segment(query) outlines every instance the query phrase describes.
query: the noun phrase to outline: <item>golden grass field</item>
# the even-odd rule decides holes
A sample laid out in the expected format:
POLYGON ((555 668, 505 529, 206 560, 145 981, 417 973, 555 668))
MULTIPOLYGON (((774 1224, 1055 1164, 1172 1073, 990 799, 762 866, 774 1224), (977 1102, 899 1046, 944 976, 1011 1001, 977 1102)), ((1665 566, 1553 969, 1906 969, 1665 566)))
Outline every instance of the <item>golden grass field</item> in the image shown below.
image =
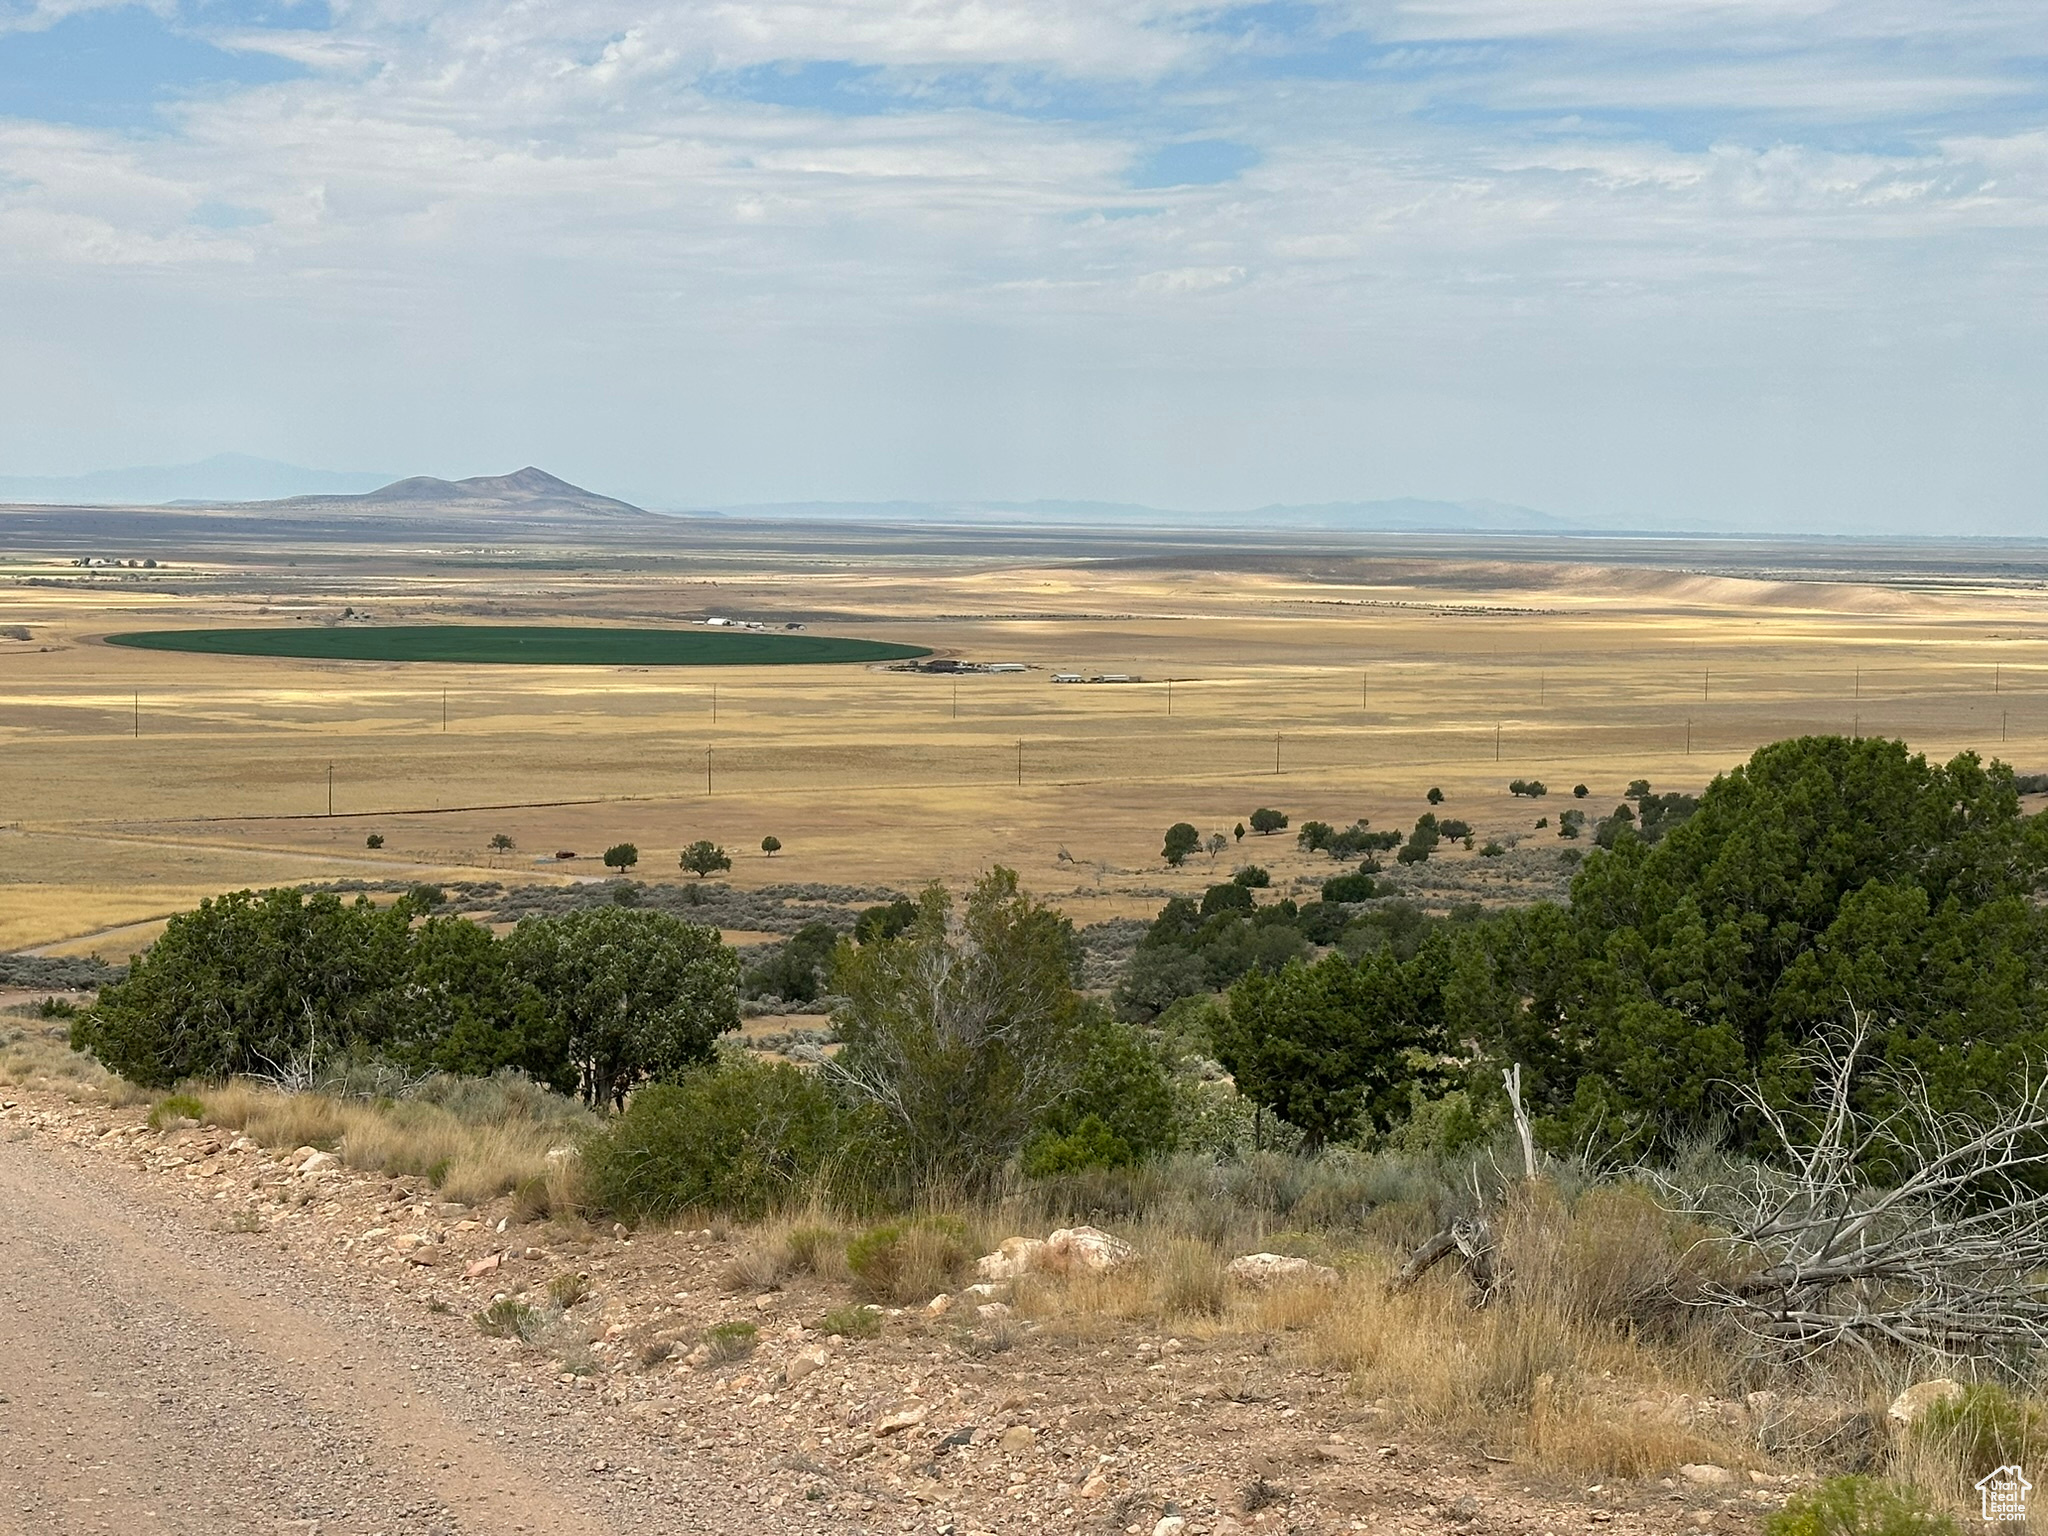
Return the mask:
POLYGON ((326 878, 590 878, 608 843, 636 842, 642 879, 681 879, 676 850, 707 836, 733 853, 735 882, 818 881, 912 888, 1006 862, 1081 920, 1154 911, 1164 892, 1200 889, 1231 863, 1253 855, 1285 885, 1331 872, 1281 835, 1168 871, 1158 851, 1169 822, 1227 830, 1261 803, 1339 824, 1410 825, 1434 784, 1481 835, 1552 839, 1532 826, 1582 780, 1603 813, 1634 777, 1692 790, 1766 741, 1816 730, 1898 734, 1934 755, 1974 749, 2025 769, 2048 766, 2048 639, 2037 582, 2013 577, 1791 581, 1621 563, 1521 559, 1509 540, 1479 558, 1240 556, 1105 559, 874 551, 807 553, 783 535, 699 569, 688 560, 475 564, 339 557, 302 571, 268 556, 170 562, 153 592, 110 580, 82 581, 58 558, 0 558, 0 634, 24 626, 30 639, 0 639, 0 949, 50 945, 120 957, 154 936, 149 921, 224 888, 326 878), (854 666, 635 670, 313 662, 155 653, 105 646, 97 637, 124 629, 320 621, 351 606, 381 621, 680 622, 710 611, 805 619, 813 631, 909 641, 969 659, 1029 663, 1029 674, 951 680, 854 666), (1050 672, 1131 672, 1143 683, 1059 687, 1050 672), (1534 806, 1505 793, 1512 776, 1542 777, 1554 793, 1534 806), (518 851, 492 858, 486 844, 502 831, 518 851))

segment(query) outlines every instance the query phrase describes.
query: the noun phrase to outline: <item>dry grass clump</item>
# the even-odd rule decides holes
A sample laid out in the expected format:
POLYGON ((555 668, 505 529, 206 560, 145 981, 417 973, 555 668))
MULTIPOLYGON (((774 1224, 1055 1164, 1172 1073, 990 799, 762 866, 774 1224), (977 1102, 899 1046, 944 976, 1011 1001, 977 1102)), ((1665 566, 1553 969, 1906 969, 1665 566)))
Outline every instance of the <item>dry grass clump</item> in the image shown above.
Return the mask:
POLYGON ((1645 1191, 1626 1184, 1592 1186, 1571 1199, 1553 1185, 1537 1183, 1515 1190, 1496 1219, 1503 1287, 1480 1308, 1469 1280, 1446 1267, 1403 1296, 1385 1293, 1398 1254, 1386 1251, 1358 1266, 1311 1334, 1317 1357, 1349 1370, 1362 1395, 1390 1399, 1420 1423, 1437 1432, 1511 1448, 1544 1465, 1589 1475, 1643 1476, 1691 1460, 1741 1466, 1756 1460, 1745 1430, 1684 1423, 1673 1407, 1681 1396, 1738 1395, 1739 1363, 1709 1318, 1686 1307, 1715 1263, 1697 1230, 1661 1211, 1645 1191))
POLYGON ((239 1131, 267 1147, 313 1146, 336 1151, 347 1165, 377 1172, 426 1177, 450 1199, 477 1205, 507 1193, 517 1194, 519 1214, 534 1218, 575 1208, 575 1162, 562 1144, 562 1123, 519 1115, 499 1120, 471 1121, 436 1103, 417 1101, 355 1101, 314 1093, 285 1093, 242 1078, 220 1086, 194 1090, 209 1122, 239 1131))
POLYGON ((1163 1318, 1213 1318, 1224 1313, 1228 1290, 1224 1258, 1213 1245, 1186 1238, 1170 1239, 1151 1266, 1156 1305, 1163 1318))
POLYGON ((842 1282, 850 1276, 846 1261, 847 1239, 844 1230, 829 1218, 816 1213, 798 1217, 773 1218, 754 1229, 743 1241, 737 1254, 725 1266, 722 1277, 728 1290, 765 1292, 779 1288, 786 1281, 804 1273, 842 1282))
MULTIPOLYGON (((1017 1313, 1050 1327, 1097 1337, 1134 1324, 1195 1336, 1290 1335, 1307 1358, 1348 1371, 1360 1396, 1380 1400, 1428 1431, 1577 1475, 1659 1475, 1688 1460, 1742 1467, 1758 1460, 1746 1426, 1688 1422, 1685 1398, 1740 1398, 1740 1363, 1709 1317, 1687 1306, 1717 1263, 1703 1233, 1663 1211, 1646 1191, 1628 1184, 1530 1185, 1513 1191, 1495 1217, 1504 1287, 1480 1307, 1471 1282, 1450 1263, 1404 1295, 1388 1295, 1386 1283, 1407 1253, 1454 1204, 1456 1188, 1418 1162, 1400 1159, 1375 1173, 1358 1160, 1321 1176, 1290 1158, 1267 1157, 1233 1174, 1166 1164, 1096 1185, 1098 1191, 1143 1192, 1137 1218, 1114 1226, 1138 1250, 1138 1261, 1105 1274, 1028 1275, 1012 1288, 1017 1313), (1296 1283, 1255 1290, 1228 1282, 1227 1261, 1254 1250, 1287 1253, 1338 1267, 1339 1284, 1296 1283), (1354 1207, 1374 1193, 1387 1197, 1398 1219, 1354 1207)), ((1044 1231, 1012 1201, 1007 1230, 1044 1231)))
POLYGON ((0 1018, 0 1086, 61 1093, 75 1102, 90 1102, 125 1107, 150 1102, 158 1096, 107 1071, 94 1058, 71 1049, 67 1023, 48 1021, 28 1013, 19 1013, 10 1018, 0 1018))

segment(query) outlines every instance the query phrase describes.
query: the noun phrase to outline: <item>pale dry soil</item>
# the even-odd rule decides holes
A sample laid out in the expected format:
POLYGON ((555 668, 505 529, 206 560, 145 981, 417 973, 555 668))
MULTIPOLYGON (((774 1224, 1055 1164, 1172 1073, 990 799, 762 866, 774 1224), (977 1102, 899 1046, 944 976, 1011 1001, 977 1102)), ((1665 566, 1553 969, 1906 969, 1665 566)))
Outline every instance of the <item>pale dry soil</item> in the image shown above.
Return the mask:
POLYGON ((449 1207, 419 1181, 315 1169, 208 1127, 150 1132, 140 1114, 23 1092, 0 1108, 0 1495, 0 1530, 42 1533, 564 1533, 856 1531, 1148 1533, 1170 1511, 1193 1533, 1690 1531, 1751 1529, 1772 1494, 1618 1482, 1598 1490, 1567 1486, 1473 1448, 1429 1442, 1328 1374, 1296 1363, 1285 1336, 1172 1338, 1118 1326, 1089 1334, 1020 1327, 1011 1345, 991 1353, 988 1330, 916 1309, 887 1317, 881 1338, 834 1340, 808 1326, 847 1296, 812 1281, 758 1298, 720 1283, 736 1243, 713 1230, 628 1233, 559 1224, 497 1227, 507 1210, 449 1207), (545 1301, 548 1280, 583 1274, 590 1286, 539 1347, 482 1336, 470 1317, 497 1294, 545 1301), (760 1326, 753 1356, 724 1366, 678 1364, 708 1325, 741 1318, 760 1326))
POLYGON ((1997 574, 1906 578, 1883 566, 1801 581, 1735 565, 1725 573, 1536 560, 1519 541, 1447 555, 1384 540, 1355 555, 1213 550, 1125 559, 954 544, 943 556, 853 535, 828 551, 765 535, 747 548, 650 564, 601 553, 559 568, 443 567, 434 557, 365 551, 299 569, 270 554, 196 563, 173 553, 178 580, 137 585, 82 580, 56 555, 0 567, 0 627, 33 637, 0 640, 0 946, 126 957, 170 914, 220 890, 340 878, 554 880, 601 873, 600 851, 629 840, 642 851, 636 878, 678 880, 680 849, 708 837, 734 855, 734 883, 961 884, 1000 861, 1082 922, 1149 914, 1256 856, 1284 892, 1309 895, 1334 868, 1279 836, 1166 868, 1160 838, 1176 820, 1228 835, 1261 804, 1345 827, 1358 817, 1405 832, 1441 787, 1447 814, 1551 871, 1547 884, 1453 846, 1431 862, 1460 892, 1419 890, 1425 900, 1529 900, 1556 884, 1562 797, 1584 782, 1591 817, 1609 812, 1634 778, 1692 792, 1766 742, 1815 731, 1897 735, 1941 758, 1965 748, 2048 769, 2048 635, 2035 556, 1997 574), (109 632, 176 625, 339 622, 349 606, 382 622, 577 621, 688 624, 708 613, 806 622, 814 632, 916 642, 967 660, 1021 662, 1028 673, 947 678, 864 667, 564 668, 320 662, 143 652, 102 643, 109 632), (1133 675, 1127 685, 1052 685, 1061 671, 1133 675), (1507 793, 1518 776, 1552 786, 1541 803, 1507 793))

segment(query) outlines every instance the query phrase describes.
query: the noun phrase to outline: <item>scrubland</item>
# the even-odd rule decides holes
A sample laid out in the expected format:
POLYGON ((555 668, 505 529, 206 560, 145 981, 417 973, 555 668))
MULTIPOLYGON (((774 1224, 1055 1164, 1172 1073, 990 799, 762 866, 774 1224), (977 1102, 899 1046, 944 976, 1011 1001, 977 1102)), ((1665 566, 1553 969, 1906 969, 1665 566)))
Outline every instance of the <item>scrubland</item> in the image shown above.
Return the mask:
MULTIPOLYGON (((14 586, 0 600, 33 641, 6 642, 0 735, 17 770, 0 837, 0 943, 50 943, 178 909, 194 890, 352 876, 587 876, 604 846, 630 839, 646 852, 639 876, 683 880, 675 850, 706 836, 736 854, 735 881, 820 880, 908 889, 1006 861, 1081 920, 1145 913, 1202 878, 1161 864, 1158 837, 1175 820, 1226 830, 1263 802, 1333 823, 1406 824, 1434 784, 1482 836, 1554 847, 1504 785, 1518 775, 1589 784, 1598 807, 1638 776, 1690 791, 1764 741, 1823 729, 1901 735, 1928 751, 2048 752, 2048 653, 2021 582, 1909 583, 1883 571, 1824 582, 1505 559, 1249 555, 1056 561, 883 553, 803 558, 768 545, 704 572, 592 560, 575 571, 479 566, 445 575, 428 559, 341 560, 319 571, 224 559, 172 597, 107 586, 14 586), (966 660, 1025 662, 1023 676, 924 677, 862 667, 677 669, 525 668, 326 663, 144 653, 98 644, 97 635, 143 625, 336 621, 346 605, 386 622, 489 619, 680 622, 711 612, 799 618, 814 632, 911 641, 966 660), (1142 677, 1131 684, 1051 685, 1053 671, 1142 677)), ((1315 861, 1279 853, 1276 878, 1306 881, 1315 861)))

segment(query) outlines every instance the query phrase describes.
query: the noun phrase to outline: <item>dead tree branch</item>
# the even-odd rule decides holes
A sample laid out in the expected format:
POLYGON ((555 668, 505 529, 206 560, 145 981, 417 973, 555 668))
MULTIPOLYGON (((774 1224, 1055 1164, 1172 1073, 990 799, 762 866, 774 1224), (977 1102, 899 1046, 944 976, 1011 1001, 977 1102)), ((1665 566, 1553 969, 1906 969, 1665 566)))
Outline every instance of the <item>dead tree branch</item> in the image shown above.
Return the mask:
POLYGON ((1939 1110, 1917 1074, 1867 1065, 1868 1022, 1852 1010, 1850 1025, 1821 1039, 1809 1055, 1817 1086, 1808 1104, 1781 1109, 1752 1086, 1742 1096, 1776 1145, 1769 1161, 1730 1165, 1704 1184, 1682 1189, 1672 1177, 1652 1175, 1677 1208, 1719 1230, 1732 1277, 1707 1286, 1699 1303, 1724 1308, 1769 1354, 1796 1361, 1839 1346, 1972 1358, 1997 1367, 2048 1345, 2048 1078, 2029 1071, 2001 1101, 1984 1100, 1973 1114, 1939 1110))

